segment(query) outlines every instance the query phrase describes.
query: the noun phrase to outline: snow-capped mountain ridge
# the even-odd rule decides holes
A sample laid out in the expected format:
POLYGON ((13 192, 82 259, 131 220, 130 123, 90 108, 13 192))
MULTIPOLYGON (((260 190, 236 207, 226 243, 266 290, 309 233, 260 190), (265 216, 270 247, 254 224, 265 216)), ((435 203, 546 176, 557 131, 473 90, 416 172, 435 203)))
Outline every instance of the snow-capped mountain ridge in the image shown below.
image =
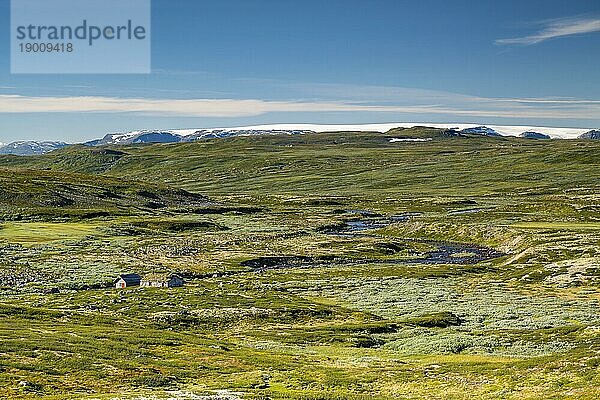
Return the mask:
POLYGON ((108 134, 103 138, 84 143, 93 146, 112 144, 160 143, 187 142, 203 139, 223 138, 237 136, 277 135, 282 134, 294 135, 312 133, 315 131, 294 129, 252 129, 241 127, 243 128, 225 128, 203 129, 165 130, 144 130, 121 133, 108 134))
POLYGON ((0 145, 0 154, 9 155, 39 155, 68 146, 67 143, 59 141, 19 141, 6 144, 0 145))
MULTIPOLYGON (((326 125, 320 124, 279 124, 248 126, 225 128, 175 129, 140 130, 121 133, 109 133, 102 138, 83 143, 89 146, 112 145, 121 145, 141 143, 166 143, 189 142, 197 140, 222 138, 242 136, 277 135, 285 134, 290 135, 299 135, 313 133, 343 131, 368 131, 385 133, 395 128, 409 128, 417 126, 424 126, 457 131, 463 134, 493 136, 519 136, 532 139, 600 139, 600 130, 594 130, 578 128, 490 125, 485 126, 474 124, 452 123, 436 123, 410 122, 405 123, 326 125)), ((46 153, 67 146, 67 143, 55 141, 21 141, 8 144, 0 144, 0 154, 34 155, 46 153)))
POLYGON ((123 133, 108 134, 105 138, 111 137, 113 144, 122 143, 144 134, 159 133, 182 137, 184 141, 188 141, 206 138, 218 138, 236 136, 247 136, 269 134, 301 134, 315 132, 356 131, 371 131, 384 133, 395 128, 410 128, 416 126, 424 126, 443 129, 468 130, 463 133, 484 134, 495 137, 494 133, 504 136, 519 136, 524 132, 538 132, 557 139, 575 139, 589 131, 591 129, 529 126, 487 125, 456 123, 442 123, 411 122, 405 123, 359 124, 278 124, 220 128, 191 129, 155 130, 142 130, 123 133))

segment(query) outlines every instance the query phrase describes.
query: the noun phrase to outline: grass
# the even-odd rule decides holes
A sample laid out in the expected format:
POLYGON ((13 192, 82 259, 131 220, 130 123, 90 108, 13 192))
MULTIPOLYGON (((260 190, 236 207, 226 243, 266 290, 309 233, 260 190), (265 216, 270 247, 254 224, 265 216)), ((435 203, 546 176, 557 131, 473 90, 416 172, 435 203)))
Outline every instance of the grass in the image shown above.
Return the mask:
POLYGON ((570 223, 566 222, 526 222, 513 224, 512 227, 517 228, 525 229, 548 230, 563 230, 572 231, 587 230, 596 231, 600 230, 600 223, 584 223, 574 222, 570 223))
MULTIPOLYGON (((97 399, 185 398, 216 399, 218 391, 227 391, 231 399, 481 399, 598 398, 600 385, 599 294, 600 249, 598 141, 535 141, 513 138, 447 137, 442 131, 420 128, 379 134, 366 132, 222 139, 179 144, 94 148, 73 146, 39 157, 0 157, 0 398, 97 399), (474 264, 403 262, 427 257, 440 241, 492 247, 508 255, 474 264), (173 289, 111 289, 110 283, 118 273, 177 272, 186 278, 186 287, 173 289), (357 219, 388 222, 352 235, 335 235, 335 228, 357 219), (247 261, 276 259, 284 268, 253 271, 247 261), (434 137, 434 141, 388 143, 391 137, 434 137)), ((461 259, 473 254, 458 249, 449 258, 461 259)))
POLYGON ((99 227, 89 223, 37 223, 33 222, 29 223, 17 223, 11 222, 3 224, 0 228, 0 239, 9 243, 30 244, 35 244, 67 240, 75 241, 83 239, 86 236, 96 233, 99 227))

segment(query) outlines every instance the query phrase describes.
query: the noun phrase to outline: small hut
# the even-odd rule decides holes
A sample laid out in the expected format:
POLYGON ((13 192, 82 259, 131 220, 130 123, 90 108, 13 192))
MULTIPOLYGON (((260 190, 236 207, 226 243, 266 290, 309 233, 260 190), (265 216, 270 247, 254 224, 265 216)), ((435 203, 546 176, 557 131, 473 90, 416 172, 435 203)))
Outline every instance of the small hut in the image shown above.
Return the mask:
POLYGON ((115 286, 115 288, 124 288, 134 286, 139 286, 141 281, 141 279, 140 275, 136 274, 122 274, 113 282, 115 286))
POLYGON ((180 287, 184 285, 184 281, 179 275, 173 274, 149 274, 142 279, 141 284, 142 287, 180 287))

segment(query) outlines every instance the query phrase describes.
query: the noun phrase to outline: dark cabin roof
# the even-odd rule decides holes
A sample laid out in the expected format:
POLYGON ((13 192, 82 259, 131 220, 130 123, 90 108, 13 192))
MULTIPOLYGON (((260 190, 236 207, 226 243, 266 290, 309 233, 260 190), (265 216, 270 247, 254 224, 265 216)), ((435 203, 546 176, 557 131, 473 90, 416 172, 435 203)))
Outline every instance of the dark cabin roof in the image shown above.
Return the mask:
POLYGON ((122 279, 128 284, 139 284, 141 280, 141 276, 137 274, 122 274, 114 281, 115 283, 121 279, 122 279))

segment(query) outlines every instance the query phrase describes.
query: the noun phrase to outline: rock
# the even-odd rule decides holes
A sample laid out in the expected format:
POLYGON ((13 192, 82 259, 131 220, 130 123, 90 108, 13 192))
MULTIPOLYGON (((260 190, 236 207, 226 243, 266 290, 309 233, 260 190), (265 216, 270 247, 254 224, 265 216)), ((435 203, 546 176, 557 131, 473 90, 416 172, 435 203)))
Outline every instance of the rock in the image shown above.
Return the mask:
POLYGON ((530 139, 536 139, 545 140, 550 139, 552 138, 548 135, 541 133, 530 131, 526 131, 521 134, 520 137, 530 139))
POLYGON ((472 134, 486 136, 494 137, 498 137, 503 136, 491 128, 490 128, 483 126, 477 126, 479 127, 466 128, 459 132, 465 134, 472 134))

